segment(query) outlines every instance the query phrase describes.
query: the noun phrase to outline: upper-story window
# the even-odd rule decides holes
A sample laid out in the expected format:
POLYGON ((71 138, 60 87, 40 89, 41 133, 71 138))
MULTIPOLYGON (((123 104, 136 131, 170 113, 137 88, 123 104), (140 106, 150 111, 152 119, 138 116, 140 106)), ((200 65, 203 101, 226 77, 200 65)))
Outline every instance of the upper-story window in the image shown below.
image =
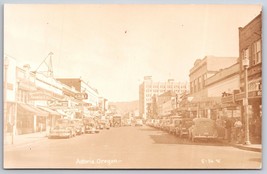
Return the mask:
POLYGON ((259 40, 254 43, 253 44, 253 65, 257 64, 262 62, 261 52, 262 52, 261 44, 261 40, 259 40))
MULTIPOLYGON (((243 50, 242 55, 242 65, 243 63, 244 58, 245 59, 250 60, 250 53, 249 48, 247 48, 243 50)), ((242 71, 244 69, 243 65, 242 67, 242 71)))

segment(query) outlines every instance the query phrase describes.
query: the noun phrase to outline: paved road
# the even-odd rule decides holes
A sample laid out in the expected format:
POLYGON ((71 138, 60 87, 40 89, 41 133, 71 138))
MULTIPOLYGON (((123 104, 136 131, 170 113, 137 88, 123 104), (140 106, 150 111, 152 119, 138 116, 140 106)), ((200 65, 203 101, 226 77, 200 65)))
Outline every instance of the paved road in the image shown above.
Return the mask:
POLYGON ((37 142, 31 143, 13 148, 4 150, 4 166, 8 168, 170 168, 174 169, 197 168, 259 168, 261 165, 261 153, 242 150, 230 146, 226 146, 216 142, 211 143, 203 142, 192 143, 186 140, 178 138, 174 136, 147 126, 141 127, 129 127, 113 128, 109 130, 104 130, 97 134, 88 134, 79 136, 69 139, 49 139, 45 138, 37 142))

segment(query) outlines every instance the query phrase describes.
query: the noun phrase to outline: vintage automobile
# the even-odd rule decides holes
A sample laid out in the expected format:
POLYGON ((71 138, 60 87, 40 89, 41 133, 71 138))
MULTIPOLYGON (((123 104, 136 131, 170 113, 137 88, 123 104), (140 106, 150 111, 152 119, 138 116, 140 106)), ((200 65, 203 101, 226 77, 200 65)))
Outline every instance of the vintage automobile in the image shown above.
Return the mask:
POLYGON ((89 134, 99 133, 99 131, 97 127, 96 123, 92 122, 88 123, 85 125, 85 133, 91 133, 89 134))
POLYGON ((48 138, 70 138, 76 136, 76 134, 75 130, 72 125, 71 122, 71 120, 67 119, 60 119, 56 121, 56 126, 50 130, 50 132, 48 136, 48 138))
POLYGON ((112 126, 115 127, 121 127, 122 125, 122 116, 118 115, 114 115, 112 119, 112 126))
POLYGON ((135 124, 135 126, 143 126, 143 120, 141 119, 136 119, 135 124))
POLYGON ((131 126, 132 122, 131 124, 131 119, 124 119, 123 122, 123 126, 131 126))
POLYGON ((80 135, 85 133, 85 128, 83 123, 81 119, 76 119, 72 120, 72 123, 76 132, 76 135, 80 135))
POLYGON ((108 120, 107 120, 105 124, 105 129, 110 129, 110 124, 108 120))
POLYGON ((99 133, 98 125, 94 119, 90 118, 84 118, 83 120, 84 128, 84 132, 87 133, 99 133))
POLYGON ((169 119, 164 119, 163 121, 162 119, 161 129, 165 131, 168 131, 171 124, 171 120, 169 119))
POLYGON ((176 132, 176 130, 180 123, 181 119, 179 118, 175 119, 174 118, 168 128, 168 132, 171 134, 175 134, 176 132))
POLYGON ((152 125, 154 128, 159 128, 160 126, 160 119, 155 119, 152 125))
POLYGON ((195 141, 197 139, 215 139, 219 136, 218 135, 216 127, 215 121, 212 120, 208 118, 196 118, 194 119, 193 120, 193 124, 189 129, 189 139, 193 141, 195 141))
POLYGON ((71 131, 72 130, 67 127, 62 125, 57 125, 59 126, 56 126, 50 130, 50 133, 48 137, 49 139, 54 138, 71 138, 73 134, 71 131))
POLYGON ((176 127, 175 134, 180 137, 188 136, 189 134, 189 129, 193 124, 193 119, 191 118, 182 118, 179 123, 179 125, 180 126, 176 127))

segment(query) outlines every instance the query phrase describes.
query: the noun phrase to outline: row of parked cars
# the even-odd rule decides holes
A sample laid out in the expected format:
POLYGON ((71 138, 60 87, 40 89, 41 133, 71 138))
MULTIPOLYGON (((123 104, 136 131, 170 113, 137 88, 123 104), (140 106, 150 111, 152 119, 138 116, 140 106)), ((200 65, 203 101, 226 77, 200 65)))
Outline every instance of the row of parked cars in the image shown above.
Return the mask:
POLYGON ((197 139, 217 139, 218 137, 217 127, 215 121, 211 119, 207 118, 185 118, 177 116, 174 116, 176 117, 172 117, 163 119, 151 119, 147 121, 147 125, 168 132, 168 133, 176 135, 182 138, 187 138, 193 141, 197 139))
POLYGON ((110 124, 108 120, 95 120, 90 118, 84 119, 68 119, 65 118, 57 120, 56 125, 55 127, 51 128, 48 138, 69 138, 88 133, 99 133, 100 131, 101 130, 106 129, 110 129, 110 124))

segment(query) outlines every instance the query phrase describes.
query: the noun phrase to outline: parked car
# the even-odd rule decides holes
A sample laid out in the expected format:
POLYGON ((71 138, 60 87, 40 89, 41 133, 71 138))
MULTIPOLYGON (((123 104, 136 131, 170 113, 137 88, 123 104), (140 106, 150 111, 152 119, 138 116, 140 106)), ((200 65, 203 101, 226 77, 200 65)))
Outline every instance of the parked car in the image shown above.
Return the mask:
POLYGON ((110 125, 109 121, 106 121, 105 126, 106 129, 110 129, 110 125))
POLYGON ((73 122, 74 128, 76 132, 76 135, 80 135, 85 133, 85 128, 83 123, 81 119, 74 119, 73 122))
POLYGON ((208 118, 197 118, 193 119, 193 124, 189 129, 189 139, 192 139, 190 140, 195 141, 195 139, 215 139, 219 136, 218 135, 216 128, 216 125, 214 121, 208 118))
POLYGON ((163 120, 161 125, 161 129, 165 131, 169 131, 169 128, 171 124, 171 120, 170 119, 167 119, 163 120))
POLYGON ((96 124, 97 123, 91 122, 85 125, 85 133, 91 133, 91 134, 95 133, 99 133, 99 131, 96 124))
POLYGON ((135 126, 143 126, 143 120, 141 119, 136 119, 135 124, 135 126))
POLYGON ((58 119, 56 122, 56 126, 50 130, 50 132, 48 138, 52 138, 56 137, 63 138, 68 138, 76 136, 76 132, 73 125, 72 126, 72 122, 71 120, 66 118, 61 118, 63 119, 58 119))
POLYGON ((132 124, 130 119, 124 119, 123 122, 123 126, 131 126, 131 124, 132 124))
POLYGON ((95 120, 91 118, 87 118, 83 119, 84 129, 85 127, 85 133, 99 133, 99 131, 98 126, 95 120))
POLYGON ((112 126, 115 127, 121 127, 122 125, 122 116, 120 115, 114 115, 112 119, 112 126))
POLYGON ((160 126, 161 120, 157 119, 155 121, 154 119, 153 126, 155 128, 160 128, 160 126))
POLYGON ((179 126, 181 119, 173 119, 171 124, 169 126, 168 132, 172 134, 175 134, 176 132, 176 128, 179 126))
POLYGON ((180 126, 176 127, 175 134, 179 136, 180 137, 188 136, 189 134, 189 129, 193 124, 193 119, 191 118, 184 118, 180 120, 179 125, 180 126))

